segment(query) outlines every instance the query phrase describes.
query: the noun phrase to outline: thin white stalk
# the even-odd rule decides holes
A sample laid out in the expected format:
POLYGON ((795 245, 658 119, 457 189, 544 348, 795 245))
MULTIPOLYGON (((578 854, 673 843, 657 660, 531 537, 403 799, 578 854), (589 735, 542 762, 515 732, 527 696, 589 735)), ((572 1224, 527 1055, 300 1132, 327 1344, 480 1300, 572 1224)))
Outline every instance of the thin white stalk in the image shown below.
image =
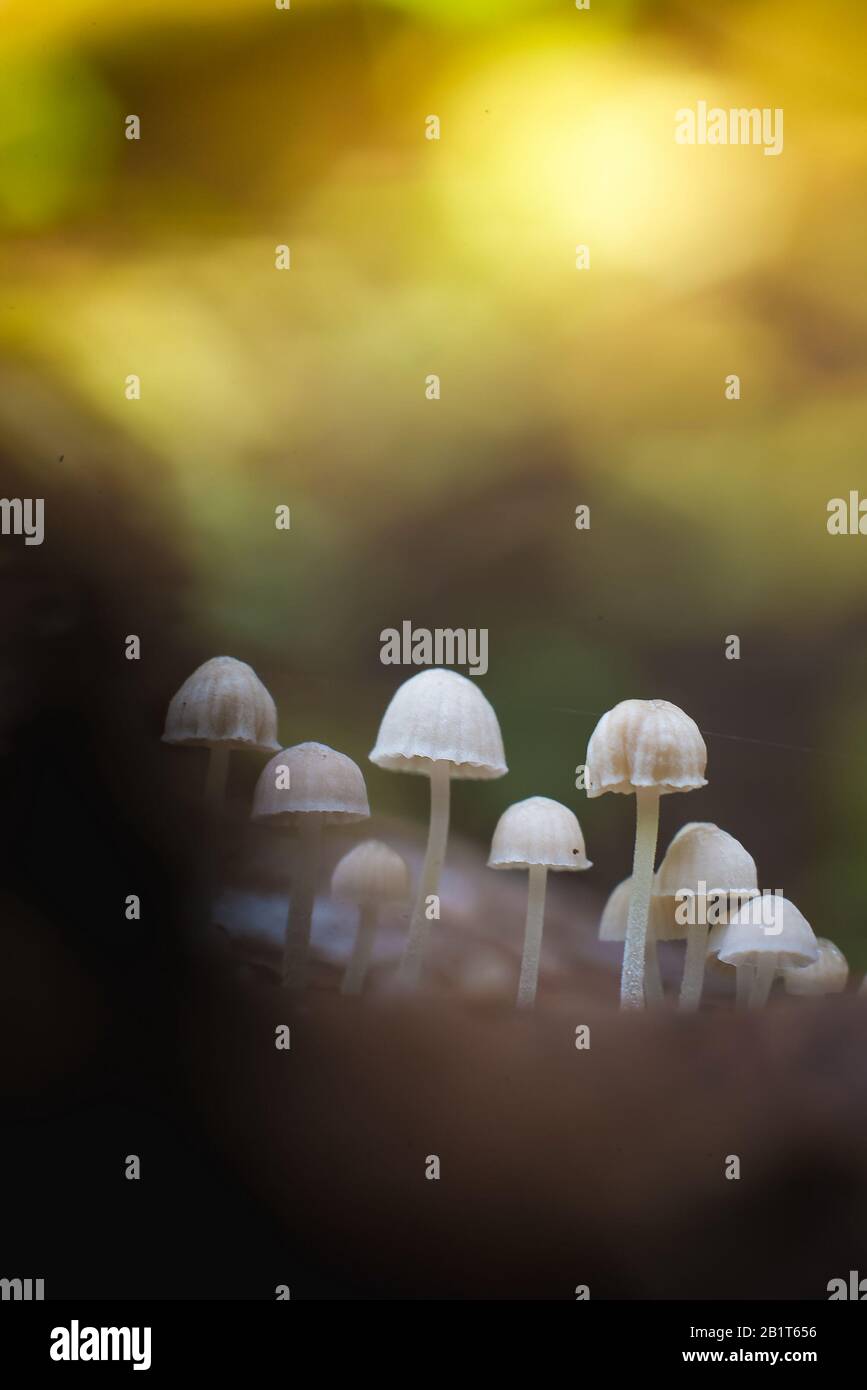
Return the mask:
POLYGON ((320 815, 307 814, 300 818, 299 839, 296 849, 296 863, 284 942, 283 971, 283 983, 286 988, 296 990, 302 989, 306 983, 306 968, 314 907, 322 825, 320 815))
POLYGON ((736 965, 736 1009, 742 1011, 747 1008, 755 979, 755 968, 750 962, 736 965))
POLYGON ((661 978, 656 939, 652 931, 648 930, 646 942, 645 961, 645 994, 648 1005, 659 1006, 664 1002, 664 991, 661 978))
POLYGON ((688 925, 687 943, 684 968, 679 999, 679 1009, 685 1011, 696 1011, 699 1007, 702 993, 706 959, 707 955, 708 927, 705 923, 696 922, 688 925))
POLYGON ((449 763, 435 760, 431 767, 431 809, 426 853, 399 973, 400 984, 412 989, 418 988, 422 968, 424 952, 430 929, 430 922, 426 915, 427 899, 438 892, 447 843, 449 823, 450 789, 449 763))
POLYGON ((645 952, 658 829, 659 807, 659 792, 656 787, 636 789, 636 833, 631 892, 622 967, 620 1000, 622 1008, 643 1008, 645 1003, 644 986, 645 952))
POLYGON ((532 866, 529 871, 528 900, 522 961, 517 997, 517 1006, 531 1008, 535 1005, 543 930, 546 892, 547 870, 544 866, 532 866))
POLYGON ((360 907, 358 925, 352 953, 342 980, 341 991, 342 995, 361 995, 373 949, 377 923, 377 907, 372 904, 365 904, 360 907))
POLYGON ((205 799, 210 809, 216 813, 222 807, 225 797, 230 751, 229 747, 225 744, 218 744, 209 748, 209 753, 205 787, 205 799))
POLYGON ((755 972, 755 977, 749 997, 748 1005, 750 1009, 762 1008, 767 1002, 778 968, 778 956, 774 953, 764 953, 755 972))

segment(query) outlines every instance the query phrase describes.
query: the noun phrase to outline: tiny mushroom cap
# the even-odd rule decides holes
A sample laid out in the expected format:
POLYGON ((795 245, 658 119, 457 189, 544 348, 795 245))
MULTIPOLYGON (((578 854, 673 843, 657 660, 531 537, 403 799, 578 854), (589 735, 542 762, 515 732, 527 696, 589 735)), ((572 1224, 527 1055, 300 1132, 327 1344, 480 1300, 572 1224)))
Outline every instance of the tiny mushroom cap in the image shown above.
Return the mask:
MULTIPOLYGON (((629 907, 632 891, 632 877, 630 876, 615 887, 606 901, 599 924, 598 939, 603 941, 625 942, 629 907)), ((666 931, 667 921, 660 910, 660 903, 655 899, 651 899, 649 929, 653 937, 658 940, 674 939, 666 931)), ((677 933, 685 934, 686 928, 677 927, 677 933)))
POLYGON ((411 879, 409 869, 404 859, 386 844, 375 840, 366 840, 357 845, 338 862, 332 877, 331 887, 333 898, 362 905, 406 902, 411 894, 411 879))
POLYGON ((738 899, 750 899, 758 893, 758 877, 755 862, 740 842, 711 823, 689 823, 681 828, 673 838, 654 879, 653 895, 664 900, 666 910, 674 906, 678 895, 686 893, 712 895, 725 894, 738 899))
POLYGON ((785 991, 793 995, 822 995, 844 991, 847 983, 849 972, 848 964, 841 950, 829 939, 817 938, 819 957, 814 963, 801 967, 788 967, 783 970, 785 991))
POLYGON ((374 763, 388 770, 429 774, 432 761, 448 762, 450 778, 490 780, 504 775, 507 771, 501 733, 495 712, 477 684, 454 671, 436 668, 423 671, 405 682, 397 689, 383 717, 375 745, 369 756, 374 763))
POLYGON ((501 815, 494 832, 488 866, 495 869, 526 869, 541 867, 555 871, 588 869, 592 866, 586 855, 584 839, 579 823, 573 812, 563 805, 549 798, 536 796, 514 804, 501 815))
POLYGON ((183 684, 170 701, 162 741, 175 745, 226 746, 230 749, 250 749, 265 752, 278 750, 276 709, 272 697, 250 666, 233 658, 222 656, 204 662, 183 684))
POLYGON ((306 815, 321 815, 323 824, 352 822, 368 818, 370 813, 365 783, 360 769, 349 757, 321 743, 306 742, 281 751, 270 760, 260 775, 254 793, 252 816, 254 820, 270 820, 290 826, 306 815), (277 786, 278 770, 281 765, 289 769, 288 787, 277 786))
POLYGON ((630 794, 641 788, 656 788, 661 794, 692 790, 705 785, 706 748, 700 732, 693 720, 675 705, 660 699, 647 700, 629 699, 620 703, 601 717, 591 736, 586 755, 587 796, 593 798, 608 792, 630 794))
POLYGON ((729 965, 758 964, 769 956, 777 957, 779 968, 810 965, 818 959, 819 953, 816 938, 809 924, 797 908, 787 898, 777 895, 751 899, 733 914, 728 923, 715 928, 710 934, 709 947, 717 953, 720 960, 729 965), (766 907, 769 902, 773 910, 766 907))

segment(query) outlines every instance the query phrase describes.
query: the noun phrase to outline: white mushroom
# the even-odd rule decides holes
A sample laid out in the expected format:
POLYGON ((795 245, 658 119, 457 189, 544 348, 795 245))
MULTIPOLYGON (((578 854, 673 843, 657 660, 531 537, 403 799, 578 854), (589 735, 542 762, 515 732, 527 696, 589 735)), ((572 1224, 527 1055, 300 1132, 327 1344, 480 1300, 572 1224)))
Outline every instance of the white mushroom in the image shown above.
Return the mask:
POLYGON ((350 758, 320 743, 308 742, 280 751, 263 769, 254 792, 252 818, 279 827, 297 830, 300 837, 284 946, 283 979, 286 987, 298 989, 304 984, 312 920, 322 829, 328 825, 349 823, 368 818, 370 814, 364 779, 359 768, 350 758))
POLYGON ((438 893, 448 834, 451 778, 487 780, 503 776, 507 771, 499 725, 494 710, 475 682, 454 672, 437 668, 418 673, 399 687, 384 714, 370 760, 388 770, 415 773, 430 777, 431 807, 427 846, 400 971, 401 984, 413 988, 418 986, 429 929, 428 900, 438 893))
POLYGON ((692 790, 705 785, 706 748, 697 725, 682 710, 665 700, 625 700, 602 716, 589 741, 586 757, 587 795, 594 798, 607 792, 635 794, 637 813, 631 896, 621 978, 621 1007, 642 1008, 645 1002, 644 985, 646 943, 659 815, 659 799, 662 794, 692 790))
POLYGON ((174 745, 206 747, 210 750, 205 795, 211 805, 217 806, 224 799, 229 756, 232 749, 252 749, 263 753, 278 750, 276 709, 272 697, 250 666, 233 658, 222 656, 206 661, 188 677, 170 701, 162 741, 174 745))
POLYGON ((529 871, 528 902, 523 953, 517 1000, 518 1007, 532 1007, 536 996, 543 929, 547 871, 571 871, 588 869, 592 866, 586 855, 583 835, 576 817, 566 806, 544 797, 532 797, 508 807, 501 817, 494 832, 488 865, 495 869, 520 869, 529 871))
POLYGON ((357 845, 340 860, 332 875, 331 889, 333 898, 356 904, 359 911, 358 925, 352 953, 343 978, 341 992, 345 995, 359 995, 362 991, 373 949, 379 912, 384 905, 407 903, 411 895, 411 882, 408 866, 401 856, 384 843, 368 839, 357 845))
POLYGON ((664 912, 677 924, 683 910, 693 909, 686 920, 687 947, 679 1004, 680 1009, 695 1010, 699 1005, 702 991, 709 930, 709 913, 722 909, 723 915, 718 919, 724 922, 740 907, 743 899, 749 899, 759 891, 755 861, 734 837, 710 823, 690 823, 681 828, 673 838, 656 874, 653 891, 662 904, 664 912))
POLYGON ((785 968, 807 966, 818 960, 819 952, 816 938, 809 924, 793 903, 778 894, 766 894, 752 899, 738 910, 726 925, 713 930, 709 944, 723 962, 738 967, 738 1005, 757 1009, 765 1004, 776 974, 785 968))

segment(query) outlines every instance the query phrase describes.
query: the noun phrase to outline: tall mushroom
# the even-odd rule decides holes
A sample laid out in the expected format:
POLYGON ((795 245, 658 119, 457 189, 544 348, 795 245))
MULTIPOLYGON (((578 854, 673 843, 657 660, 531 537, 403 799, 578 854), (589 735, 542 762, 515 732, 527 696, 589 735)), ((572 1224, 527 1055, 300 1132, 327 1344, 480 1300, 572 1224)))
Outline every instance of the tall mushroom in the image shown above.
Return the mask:
POLYGON ((352 953, 343 978, 341 992, 345 995, 356 995, 362 992, 373 949, 379 912, 385 905, 407 903, 411 896, 411 882, 408 866, 401 856, 384 843, 373 840, 366 840, 357 845, 340 860, 332 875, 331 890, 333 898, 355 904, 359 912, 357 929, 352 953))
POLYGON ((239 748, 271 753, 280 747, 277 737, 277 713, 272 697, 250 666, 234 658, 222 656, 208 660, 188 677, 170 701, 162 741, 172 745, 201 746, 210 749, 205 791, 206 801, 215 808, 224 798, 230 752, 239 748))
POLYGON ((844 991, 848 980, 849 968, 843 952, 830 940, 817 937, 818 958, 814 963, 804 966, 785 966, 782 971, 785 991, 790 995, 809 996, 821 996, 844 991))
POLYGON ((637 812, 631 895, 621 977, 621 1007, 644 1007, 644 966, 658 824, 660 794, 692 790, 705 785, 706 748, 696 723, 674 704, 661 700, 625 700, 603 715, 590 737, 586 757, 587 795, 592 798, 610 792, 635 795, 637 812))
POLYGON ((762 1007, 766 1002, 776 974, 791 967, 808 966, 819 959, 819 950, 815 936, 809 924, 793 903, 777 894, 753 898, 739 909, 724 927, 715 928, 711 936, 711 944, 722 962, 738 967, 739 1003, 743 1006, 742 972, 748 967, 752 976, 752 984, 747 1003, 750 1008, 762 1007), (770 901, 773 909, 770 913, 766 908, 770 901))
MULTIPOLYGON (((657 940, 668 939, 663 933, 666 925, 659 910, 660 900, 652 896, 645 949, 645 992, 648 1003, 655 1006, 663 1002, 664 994, 658 961, 657 940)), ((626 936, 629 906, 632 892, 632 877, 624 880, 613 889, 604 906, 598 930, 599 941, 624 943, 626 936)))
POLYGON ((263 769, 255 788, 252 813, 253 820, 299 831, 299 842, 284 944, 283 981, 287 988, 298 989, 304 985, 323 827, 327 825, 352 823, 369 817, 370 813, 364 779, 358 766, 348 757, 321 743, 306 742, 281 751, 263 769))
POLYGON ((756 864, 740 842, 711 823, 689 823, 680 829, 672 840, 656 874, 652 893, 661 900, 664 913, 676 920, 680 905, 691 897, 693 910, 686 924, 687 947, 679 1003, 681 1010, 693 1011, 698 1008, 702 992, 709 931, 708 902, 716 898, 718 911, 725 899, 724 915, 718 920, 728 921, 731 906, 737 912, 742 899, 749 899, 759 892, 756 864))
POLYGON ((548 798, 536 796, 512 805, 501 816, 494 832, 488 866, 494 869, 529 870, 528 901, 524 943, 517 1001, 518 1007, 533 1007, 536 995, 543 929, 547 876, 548 871, 576 871, 590 868, 581 828, 573 812, 561 804, 548 798))
POLYGON ((453 671, 436 668, 417 673, 398 688, 384 714, 370 760, 384 769, 426 775, 431 782, 431 808, 426 852, 400 971, 401 984, 414 988, 418 986, 429 927, 426 911, 428 899, 438 893, 448 834, 451 779, 491 780, 507 773, 500 728, 494 710, 475 683, 453 671))

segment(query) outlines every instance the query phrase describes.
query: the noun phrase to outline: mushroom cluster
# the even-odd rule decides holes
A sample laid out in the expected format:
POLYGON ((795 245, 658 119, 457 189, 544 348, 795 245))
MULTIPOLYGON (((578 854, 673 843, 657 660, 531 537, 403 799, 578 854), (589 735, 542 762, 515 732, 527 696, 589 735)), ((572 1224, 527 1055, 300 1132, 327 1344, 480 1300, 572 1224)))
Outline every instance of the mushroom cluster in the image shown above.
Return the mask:
MULTIPOLYGON (((736 1007, 762 1007, 778 976, 791 996, 820 995, 844 990, 849 972, 844 956, 832 942, 817 938, 797 907, 779 894, 760 893, 755 860, 733 835, 708 822, 689 822, 676 833, 656 869, 660 797, 705 787, 707 751, 699 728, 684 711, 667 701, 628 699, 599 718, 588 744, 585 767, 588 799, 612 792, 637 799, 632 873, 609 896, 598 928, 601 942, 623 942, 620 1007, 632 1009, 666 1002, 657 951, 660 942, 686 942, 678 1004, 686 1012, 700 1007, 707 959, 734 970, 736 1007)), ((426 850, 414 890, 405 860, 382 840, 364 839, 342 856, 331 877, 331 898, 354 907, 358 920, 340 991, 349 997, 363 992, 374 955, 378 917, 413 907, 397 977, 402 988, 415 991, 422 979, 434 923, 441 921, 440 885, 447 851, 452 780, 497 780, 508 772, 497 714, 475 682, 448 669, 426 669, 398 686, 385 712, 369 758, 378 768, 426 776, 431 786, 426 850)), ((254 823, 294 834, 294 864, 283 946, 282 984, 293 992, 304 989, 325 831, 371 818, 364 776, 354 760, 319 741, 280 747, 274 701, 250 665, 220 656, 204 663, 185 681, 170 702, 163 735, 165 743, 208 748, 205 795, 212 812, 218 811, 226 795, 229 754, 234 749, 272 754, 256 783, 251 814, 254 823)), ((493 831, 488 867, 528 873, 527 906, 516 1000, 518 1008, 533 1007, 539 986, 548 874, 589 870, 583 831, 573 810, 557 801, 536 794, 505 808, 493 831)), ((470 993, 501 998, 505 985, 502 959, 468 959, 459 975, 470 993)))

